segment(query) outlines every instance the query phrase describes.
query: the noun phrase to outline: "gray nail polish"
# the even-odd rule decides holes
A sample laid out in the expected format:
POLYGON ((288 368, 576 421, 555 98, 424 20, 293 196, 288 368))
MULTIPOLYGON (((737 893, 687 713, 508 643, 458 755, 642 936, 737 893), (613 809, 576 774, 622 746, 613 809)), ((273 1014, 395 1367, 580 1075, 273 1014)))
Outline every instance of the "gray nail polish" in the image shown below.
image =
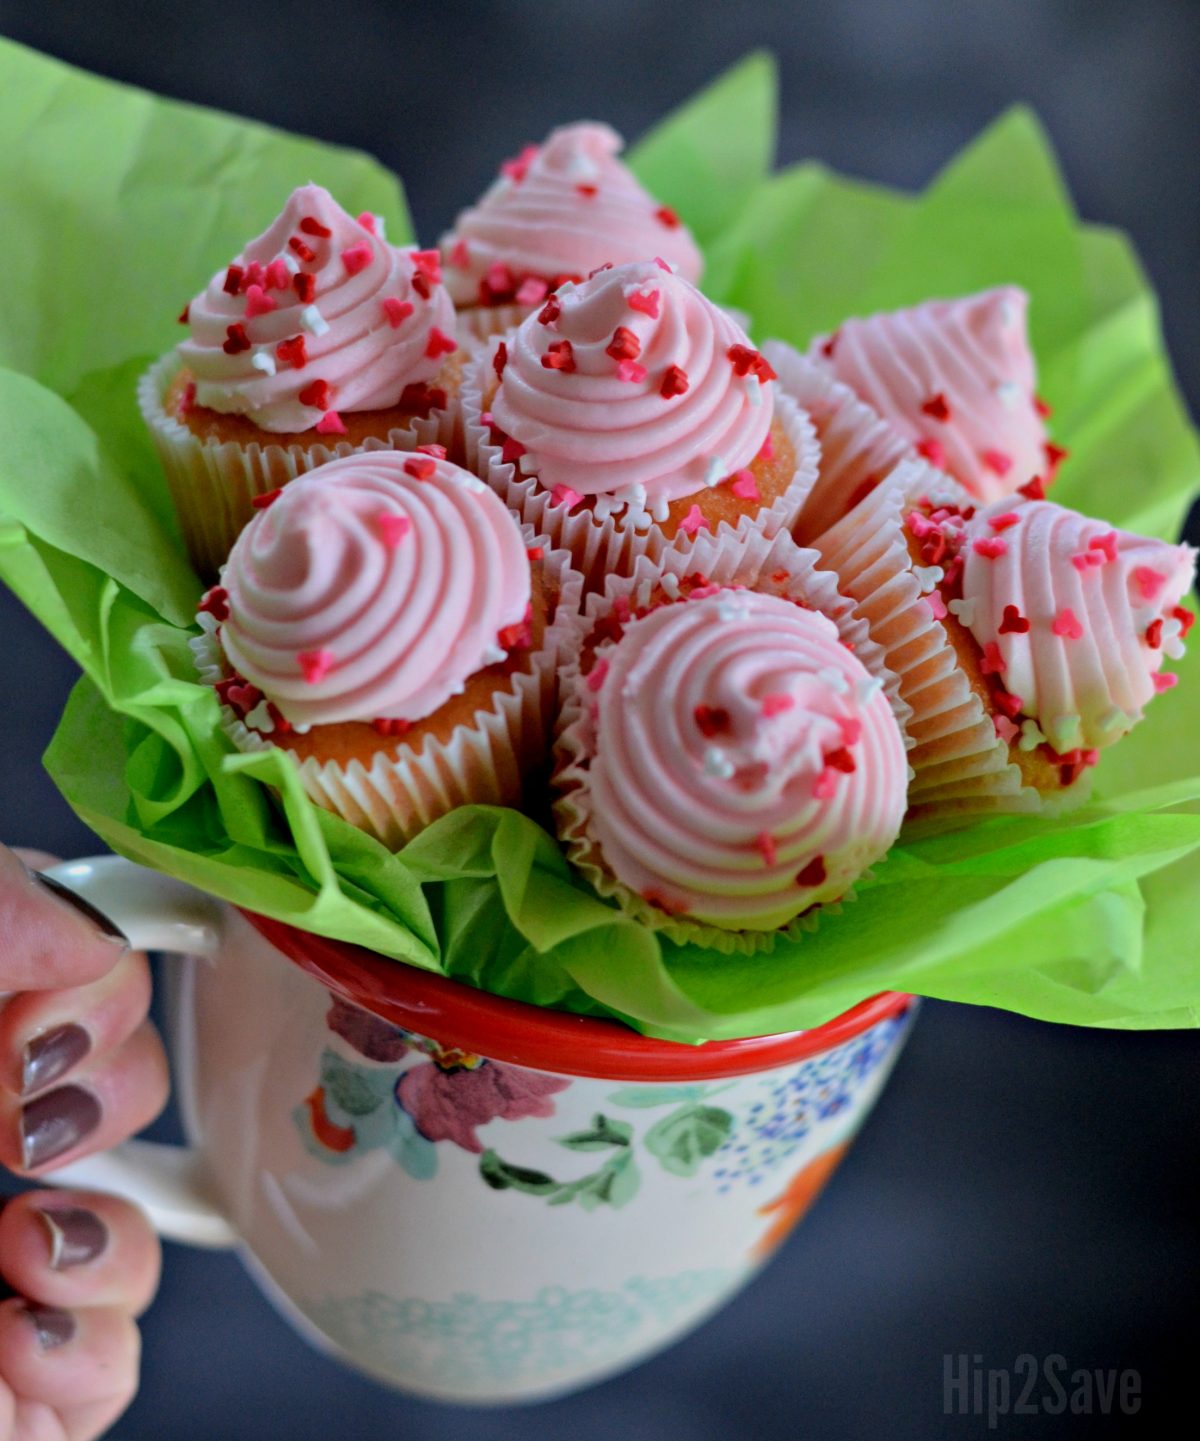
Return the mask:
POLYGON ((30 1095, 45 1088, 64 1075, 81 1061, 91 1049, 91 1037, 84 1028, 74 1023, 65 1023, 33 1037, 25 1044, 22 1054, 22 1095, 30 1095))
POLYGON ((52 1350, 70 1341, 75 1334, 77 1327, 75 1319, 70 1312, 54 1307, 28 1302, 20 1309, 35 1328, 38 1348, 41 1352, 52 1350))
POLYGON ((78 1086, 67 1084, 30 1100, 22 1109, 20 1123, 23 1165, 27 1170, 39 1167, 72 1149, 98 1127, 101 1117, 100 1103, 93 1093, 78 1086))
POLYGON ((33 872, 33 878, 38 884, 62 902, 70 906, 94 925, 101 935, 119 943, 123 948, 129 949, 129 938, 106 915, 84 898, 56 879, 41 873, 33 872))
POLYGON ((35 1213, 46 1227, 50 1248, 49 1266, 52 1270, 59 1271, 88 1263, 102 1254, 107 1247, 109 1232, 103 1221, 93 1212, 83 1207, 35 1208, 35 1213))

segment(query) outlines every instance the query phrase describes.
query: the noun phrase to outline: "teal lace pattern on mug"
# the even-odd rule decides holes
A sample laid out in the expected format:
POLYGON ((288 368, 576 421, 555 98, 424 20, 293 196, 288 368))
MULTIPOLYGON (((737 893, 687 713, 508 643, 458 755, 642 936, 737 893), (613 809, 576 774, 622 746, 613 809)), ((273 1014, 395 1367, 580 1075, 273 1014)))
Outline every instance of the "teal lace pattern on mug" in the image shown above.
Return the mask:
POLYGON ((738 1281, 737 1272, 716 1269, 687 1272, 667 1278, 634 1278, 615 1290, 543 1288, 530 1300, 494 1301, 463 1293, 448 1301, 398 1300, 376 1291, 345 1299, 328 1299, 307 1310, 312 1321, 335 1343, 368 1366, 374 1366, 413 1385, 437 1389, 452 1387, 481 1392, 534 1379, 551 1383, 579 1371, 615 1363, 637 1350, 646 1326, 659 1330, 701 1314, 738 1281))

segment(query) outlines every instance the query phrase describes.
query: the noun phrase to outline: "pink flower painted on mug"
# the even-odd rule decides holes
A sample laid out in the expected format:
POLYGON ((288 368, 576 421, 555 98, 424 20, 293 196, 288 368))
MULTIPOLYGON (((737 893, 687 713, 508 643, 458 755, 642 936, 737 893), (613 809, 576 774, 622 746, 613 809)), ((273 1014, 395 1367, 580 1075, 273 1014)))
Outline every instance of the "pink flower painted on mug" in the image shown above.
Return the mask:
POLYGON ((397 1083, 397 1098, 422 1135, 431 1141, 449 1140, 467 1151, 479 1154, 484 1150, 476 1128, 496 1119, 513 1120, 554 1115, 555 1106, 550 1097, 568 1087, 567 1079, 515 1068, 471 1056, 473 1068, 434 1062, 420 1064, 405 1072, 397 1083))

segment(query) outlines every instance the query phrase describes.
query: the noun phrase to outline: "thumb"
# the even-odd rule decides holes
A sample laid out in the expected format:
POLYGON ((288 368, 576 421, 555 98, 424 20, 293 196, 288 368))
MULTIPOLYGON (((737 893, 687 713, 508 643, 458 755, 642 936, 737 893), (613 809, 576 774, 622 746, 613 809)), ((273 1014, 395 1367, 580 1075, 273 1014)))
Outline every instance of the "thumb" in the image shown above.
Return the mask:
MULTIPOLYGON (((129 948, 125 936, 105 916, 62 886, 30 869, 16 853, 0 845, 0 990, 11 991, 59 989, 88 983, 106 974, 129 948)), ((39 864, 50 859, 39 855, 39 864)))

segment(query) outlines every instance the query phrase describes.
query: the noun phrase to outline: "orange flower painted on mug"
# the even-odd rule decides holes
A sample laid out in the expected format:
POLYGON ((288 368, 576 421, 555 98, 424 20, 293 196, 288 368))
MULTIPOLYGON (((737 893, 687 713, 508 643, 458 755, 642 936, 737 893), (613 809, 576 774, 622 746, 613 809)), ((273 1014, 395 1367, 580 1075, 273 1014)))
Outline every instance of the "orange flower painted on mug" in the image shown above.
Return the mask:
POLYGON ((834 1146, 819 1155, 796 1173, 786 1188, 778 1197, 759 1208, 759 1215, 775 1217, 752 1250, 756 1259, 765 1260, 785 1238, 811 1207, 849 1148, 849 1142, 844 1142, 834 1146))

